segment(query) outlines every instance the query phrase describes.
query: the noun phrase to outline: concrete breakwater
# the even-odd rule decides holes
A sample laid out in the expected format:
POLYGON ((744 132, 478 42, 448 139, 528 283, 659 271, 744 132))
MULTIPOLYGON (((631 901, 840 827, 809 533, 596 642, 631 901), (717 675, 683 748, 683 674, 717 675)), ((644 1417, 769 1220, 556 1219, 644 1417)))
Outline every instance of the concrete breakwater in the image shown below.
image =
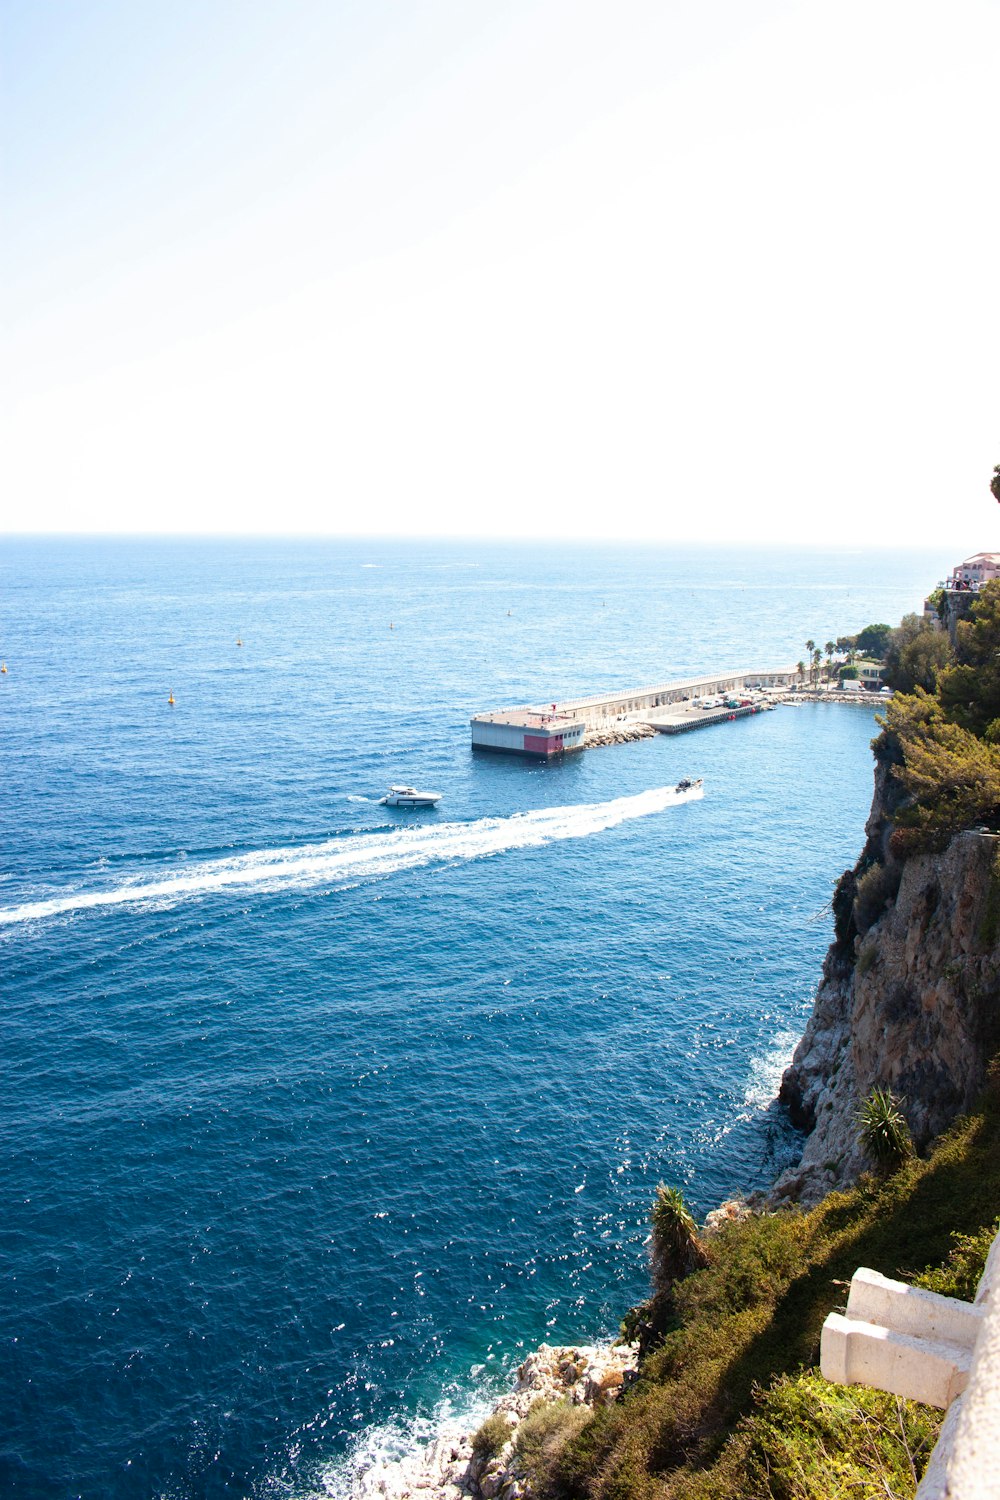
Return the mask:
POLYGON ((586 731, 583 748, 588 749, 628 743, 655 737, 656 730, 650 724, 637 723, 616 725, 603 729, 586 731))
POLYGON ((871 712, 885 706, 889 693, 876 693, 865 690, 859 691, 846 691, 836 686, 827 684, 819 689, 801 687, 788 692, 775 695, 775 702, 797 706, 815 702, 846 704, 862 707, 871 712))
MULTIPOLYGON (((733 717, 720 709, 725 699, 745 699, 757 705, 778 691, 787 691, 799 680, 796 668, 771 670, 751 669, 719 673, 555 702, 548 705, 522 705, 477 714, 470 719, 473 749, 543 758, 617 741, 597 738, 623 724, 649 723, 658 729, 671 723, 674 716, 705 700, 720 699, 719 719, 733 717)), ((697 723, 714 722, 701 715, 697 723)), ((678 732, 665 726, 662 732, 678 732)))

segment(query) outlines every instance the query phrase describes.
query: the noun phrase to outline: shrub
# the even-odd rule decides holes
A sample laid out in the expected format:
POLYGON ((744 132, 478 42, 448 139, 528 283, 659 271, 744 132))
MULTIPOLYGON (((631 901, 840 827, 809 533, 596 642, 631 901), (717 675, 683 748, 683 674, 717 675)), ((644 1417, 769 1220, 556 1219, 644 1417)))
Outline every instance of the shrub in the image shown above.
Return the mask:
POLYGON ((878 947, 877 940, 872 940, 862 947, 857 956, 855 967, 856 973, 859 978, 863 978, 873 966, 877 955, 878 947))
POLYGON ((890 900, 894 899, 899 889, 901 870, 897 864, 872 863, 857 881, 853 909, 854 922, 859 933, 863 935, 883 914, 890 900))
POLYGON ((914 1285, 949 1296, 971 1301, 975 1298, 993 1240, 1000 1231, 1000 1218, 971 1235, 952 1233, 953 1247, 944 1264, 939 1267, 928 1267, 912 1279, 914 1285))
POLYGON ((902 1165, 913 1153, 909 1128, 900 1107, 900 1102, 889 1090, 875 1087, 859 1109, 859 1140, 865 1152, 881 1171, 890 1172, 902 1165))
POLYGON ((755 1392, 754 1411, 741 1422, 722 1464, 712 1476, 710 1489, 702 1481, 679 1487, 678 1497, 737 1495, 746 1500, 827 1500, 832 1496, 912 1497, 938 1435, 942 1414, 878 1390, 832 1385, 814 1371, 778 1380, 769 1389, 755 1392))
POLYGON ((588 1407, 563 1400, 553 1401, 537 1400, 518 1427, 514 1443, 513 1457, 516 1468, 530 1483, 533 1495, 540 1498, 551 1492, 557 1463, 565 1445, 579 1434, 592 1415, 588 1407))
POLYGON ((488 1461, 498 1456, 511 1437, 511 1425, 507 1417, 503 1412, 497 1411, 488 1416, 473 1435, 471 1443, 474 1456, 483 1461, 488 1461))

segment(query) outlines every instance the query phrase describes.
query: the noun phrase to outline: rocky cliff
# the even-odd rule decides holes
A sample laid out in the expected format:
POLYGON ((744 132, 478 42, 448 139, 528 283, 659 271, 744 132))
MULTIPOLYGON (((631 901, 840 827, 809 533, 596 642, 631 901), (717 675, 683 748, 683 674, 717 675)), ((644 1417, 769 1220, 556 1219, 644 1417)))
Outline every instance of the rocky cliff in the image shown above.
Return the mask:
POLYGON ((828 953, 811 1018, 782 1081, 781 1096, 795 1121, 809 1132, 801 1162, 778 1178, 770 1198, 814 1203, 830 1189, 849 1185, 867 1165, 857 1142, 859 1105, 875 1086, 888 1087, 900 1099, 918 1150, 974 1103, 989 1061, 1000 1043, 1000 836, 975 832, 959 833, 943 852, 897 860, 892 853, 892 816, 904 794, 893 774, 892 754, 883 748, 876 770, 876 787, 864 851, 858 865, 840 880, 833 902, 837 936, 828 953))

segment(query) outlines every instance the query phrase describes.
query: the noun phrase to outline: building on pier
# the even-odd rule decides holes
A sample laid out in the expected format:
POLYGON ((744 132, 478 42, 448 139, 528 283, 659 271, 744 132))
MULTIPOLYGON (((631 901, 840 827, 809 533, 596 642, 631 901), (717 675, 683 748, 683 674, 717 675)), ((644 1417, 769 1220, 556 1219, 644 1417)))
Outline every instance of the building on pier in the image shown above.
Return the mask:
POLYGON ((476 715, 471 722, 473 748, 547 759, 583 748, 585 724, 579 716, 560 711, 554 706, 549 712, 528 708, 504 710, 476 715))

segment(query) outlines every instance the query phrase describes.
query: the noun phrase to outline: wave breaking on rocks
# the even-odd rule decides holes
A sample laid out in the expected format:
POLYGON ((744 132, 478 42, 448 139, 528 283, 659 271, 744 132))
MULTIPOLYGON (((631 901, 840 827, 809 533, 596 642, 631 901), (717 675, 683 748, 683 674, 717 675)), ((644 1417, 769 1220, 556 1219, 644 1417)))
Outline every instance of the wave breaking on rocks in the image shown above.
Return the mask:
POLYGON ((488 1448, 475 1441, 476 1433, 457 1424, 443 1427, 433 1439, 415 1448, 413 1453, 397 1460, 377 1462, 356 1473, 353 1489, 357 1500, 491 1500, 523 1500, 526 1490, 516 1439, 519 1427, 535 1408, 559 1403, 592 1409, 612 1403, 635 1376, 638 1362, 638 1344, 549 1346, 543 1343, 519 1366, 513 1388, 497 1401, 491 1414, 507 1424, 507 1438, 488 1448))

